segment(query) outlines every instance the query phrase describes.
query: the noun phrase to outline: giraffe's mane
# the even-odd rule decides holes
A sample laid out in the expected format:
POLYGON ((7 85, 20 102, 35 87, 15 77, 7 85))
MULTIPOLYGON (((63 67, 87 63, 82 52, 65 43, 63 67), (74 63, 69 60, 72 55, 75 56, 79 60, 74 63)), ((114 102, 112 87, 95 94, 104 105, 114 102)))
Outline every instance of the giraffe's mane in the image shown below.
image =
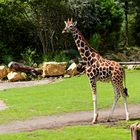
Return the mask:
POLYGON ((98 51, 91 47, 87 41, 84 37, 81 32, 78 28, 76 28, 82 38, 85 43, 86 41, 86 43, 92 52, 94 52, 100 55, 98 51))

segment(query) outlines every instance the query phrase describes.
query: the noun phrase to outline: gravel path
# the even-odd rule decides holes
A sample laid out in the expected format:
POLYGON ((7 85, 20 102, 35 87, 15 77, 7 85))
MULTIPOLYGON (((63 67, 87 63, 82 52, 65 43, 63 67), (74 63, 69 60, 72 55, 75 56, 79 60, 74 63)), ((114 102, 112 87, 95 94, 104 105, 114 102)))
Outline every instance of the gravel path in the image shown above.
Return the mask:
MULTIPOLYGON (((8 124, 4 125, 0 125, 0 133, 14 133, 21 132, 32 131, 42 129, 52 129, 66 126, 77 125, 91 125, 92 115, 93 114, 92 111, 79 111, 81 112, 63 113, 64 114, 46 116, 36 117, 29 120, 21 121, 14 121, 8 124)), ((129 105, 130 117, 132 119, 136 119, 140 118, 140 105, 129 105)), ((113 117, 112 121, 117 121, 126 119, 125 118, 124 107, 122 106, 117 108, 116 107, 115 113, 113 117)), ((99 110, 99 122, 97 123, 106 123, 107 118, 110 111, 111 110, 105 109, 106 110, 102 109, 104 110, 99 110)))
POLYGON ((37 80, 31 81, 26 81, 12 82, 1 82, 0 85, 0 90, 3 90, 11 88, 20 87, 27 87, 37 85, 46 84, 51 83, 56 81, 58 80, 52 79, 45 79, 41 80, 37 80))

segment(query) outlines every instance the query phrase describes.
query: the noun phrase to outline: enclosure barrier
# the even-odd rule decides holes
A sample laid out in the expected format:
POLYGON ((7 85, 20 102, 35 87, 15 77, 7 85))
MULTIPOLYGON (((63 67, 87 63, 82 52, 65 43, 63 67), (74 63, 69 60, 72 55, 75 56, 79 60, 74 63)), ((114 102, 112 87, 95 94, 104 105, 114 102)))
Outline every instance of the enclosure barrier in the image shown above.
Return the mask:
POLYGON ((131 134, 132 140, 140 140, 140 124, 139 123, 131 125, 131 134))
POLYGON ((122 65, 140 65, 140 62, 118 62, 122 65))

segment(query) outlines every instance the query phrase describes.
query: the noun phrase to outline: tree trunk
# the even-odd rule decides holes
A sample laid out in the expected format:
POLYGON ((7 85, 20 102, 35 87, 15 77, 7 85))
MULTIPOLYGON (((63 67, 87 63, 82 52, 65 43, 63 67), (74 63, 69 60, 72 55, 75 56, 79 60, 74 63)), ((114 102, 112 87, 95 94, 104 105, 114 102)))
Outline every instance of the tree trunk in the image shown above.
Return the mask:
POLYGON ((128 40, 129 42, 128 37, 128 1, 126 0, 125 3, 124 7, 125 19, 125 39, 124 46, 126 49, 129 45, 128 40))
POLYGON ((45 30, 46 29, 41 29, 38 31, 39 33, 38 32, 39 36, 43 49, 43 54, 47 54, 48 50, 48 41, 47 34, 45 30))
POLYGON ((55 31, 52 31, 51 34, 50 38, 51 44, 51 48, 52 50, 50 51, 54 52, 54 44, 53 39, 55 31))

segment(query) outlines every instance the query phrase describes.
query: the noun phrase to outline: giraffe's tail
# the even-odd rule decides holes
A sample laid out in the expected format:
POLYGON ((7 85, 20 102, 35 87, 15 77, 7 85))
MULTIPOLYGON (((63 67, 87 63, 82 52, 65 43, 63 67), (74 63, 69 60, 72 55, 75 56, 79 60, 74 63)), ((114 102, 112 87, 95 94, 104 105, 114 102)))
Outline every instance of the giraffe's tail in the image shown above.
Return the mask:
POLYGON ((126 86, 123 90, 124 93, 126 97, 129 97, 126 86))
POLYGON ((123 92, 127 98, 128 97, 129 97, 127 88, 126 87, 126 81, 125 70, 123 68, 124 77, 124 81, 123 79, 124 83, 124 87, 123 92))

